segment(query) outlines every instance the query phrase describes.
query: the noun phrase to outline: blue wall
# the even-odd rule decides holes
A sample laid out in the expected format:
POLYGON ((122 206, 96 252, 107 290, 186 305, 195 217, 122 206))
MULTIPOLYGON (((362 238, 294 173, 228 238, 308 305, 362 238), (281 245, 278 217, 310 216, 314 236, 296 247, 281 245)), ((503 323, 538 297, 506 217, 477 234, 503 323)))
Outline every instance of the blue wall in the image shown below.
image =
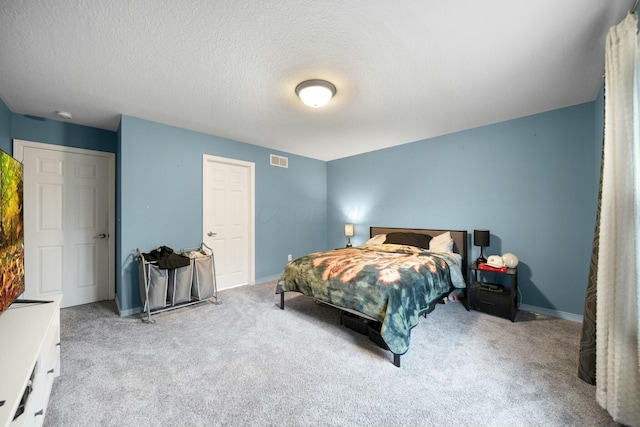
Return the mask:
MULTIPOLYGON (((491 245, 484 254, 513 252, 522 259, 519 269, 522 303, 577 314, 582 314, 594 226, 602 133, 604 96, 602 89, 594 102, 326 163, 156 123, 124 116, 117 133, 15 114, 0 99, 0 148, 11 153, 14 138, 117 153, 116 293, 121 310, 134 311, 140 304, 133 252, 136 248, 148 250, 164 243, 177 248, 196 245, 201 239, 202 154, 212 154, 256 163, 256 279, 268 278, 280 273, 289 253, 297 256, 313 251, 344 246, 343 223, 353 221, 356 225, 355 245, 365 241, 369 225, 430 228, 491 229, 491 245), (290 169, 269 167, 269 153, 284 154, 290 158, 290 169)), ((472 259, 478 256, 478 249, 470 245, 472 259)))
POLYGON ((116 133, 114 132, 90 127, 77 125, 71 123, 17 114, 12 114, 12 138, 36 142, 55 144, 57 145, 115 153, 116 147, 116 133))
MULTIPOLYGON (((369 226, 405 227, 472 230, 485 228, 491 230, 491 246, 484 250, 485 255, 514 252, 521 260, 518 270, 522 303, 577 314, 582 314, 595 220, 598 175, 594 131, 594 102, 572 107, 329 162, 328 167, 328 232, 330 245, 344 245, 343 228, 344 222, 354 222, 356 228, 355 245, 368 239, 369 226)), ((478 249, 470 245, 472 260, 480 254, 478 249)))
POLYGON ((260 147, 123 115, 120 125, 119 135, 120 165, 120 205, 118 211, 120 231, 116 290, 120 309, 125 311, 140 307, 137 267, 134 256, 136 247, 145 252, 162 245, 178 248, 198 246, 202 240, 202 169, 203 153, 255 163, 256 241, 256 282, 280 274, 289 254, 296 256, 327 248, 326 191, 326 162, 278 152, 260 147), (269 153, 286 155, 289 159, 289 169, 269 166, 269 153))
POLYGON ((13 155, 13 139, 20 139, 30 141, 109 152, 115 152, 116 146, 116 133, 105 130, 37 117, 17 114, 11 112, 0 98, 0 149, 13 155))
POLYGON ((3 101, 0 98, 0 148, 11 155, 13 153, 12 149, 11 132, 11 112, 3 101))

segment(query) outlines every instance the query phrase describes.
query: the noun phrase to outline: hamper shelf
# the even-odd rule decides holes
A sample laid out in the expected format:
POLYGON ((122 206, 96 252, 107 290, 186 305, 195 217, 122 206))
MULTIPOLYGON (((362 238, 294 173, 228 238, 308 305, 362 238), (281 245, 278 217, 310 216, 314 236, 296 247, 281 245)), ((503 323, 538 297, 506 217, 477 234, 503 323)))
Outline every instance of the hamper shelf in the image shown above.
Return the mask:
POLYGON ((208 301, 220 304, 217 294, 217 289, 214 256, 213 251, 203 242, 200 247, 191 249, 183 249, 175 253, 190 257, 190 263, 184 267, 164 269, 160 268, 156 260, 148 260, 146 255, 136 248, 136 256, 138 263, 138 272, 141 298, 143 306, 143 320, 149 323, 155 323, 150 317, 154 314, 208 301))

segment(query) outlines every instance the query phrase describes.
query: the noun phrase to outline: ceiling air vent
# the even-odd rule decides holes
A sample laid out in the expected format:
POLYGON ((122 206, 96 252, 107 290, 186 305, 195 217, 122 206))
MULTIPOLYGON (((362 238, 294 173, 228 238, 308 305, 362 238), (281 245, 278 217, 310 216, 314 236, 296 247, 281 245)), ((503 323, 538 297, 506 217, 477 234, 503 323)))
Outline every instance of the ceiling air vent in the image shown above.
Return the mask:
POLYGON ((288 159, 289 158, 272 154, 270 156, 270 165, 273 166, 285 168, 288 168, 288 159))

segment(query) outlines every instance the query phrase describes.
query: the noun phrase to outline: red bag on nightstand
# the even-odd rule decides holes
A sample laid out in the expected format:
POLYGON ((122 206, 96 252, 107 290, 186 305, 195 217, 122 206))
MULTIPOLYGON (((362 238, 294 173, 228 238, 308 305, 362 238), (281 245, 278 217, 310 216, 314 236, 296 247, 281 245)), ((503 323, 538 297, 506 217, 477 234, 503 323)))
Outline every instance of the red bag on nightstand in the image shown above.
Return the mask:
POLYGON ((477 265, 479 270, 494 272, 497 272, 504 273, 507 271, 507 267, 492 267, 485 263, 481 263, 477 265))

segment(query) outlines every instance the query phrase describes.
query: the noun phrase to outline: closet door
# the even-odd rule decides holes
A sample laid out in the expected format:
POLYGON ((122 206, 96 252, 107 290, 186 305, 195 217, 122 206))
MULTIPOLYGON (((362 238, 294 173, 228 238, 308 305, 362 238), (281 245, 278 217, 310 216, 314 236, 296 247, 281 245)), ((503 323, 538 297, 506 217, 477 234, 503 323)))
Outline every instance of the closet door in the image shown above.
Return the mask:
POLYGON ((255 283, 254 262, 254 164, 237 160, 205 155, 203 159, 203 242, 214 250, 217 286, 218 290, 255 283))
POLYGON ((68 307, 113 298, 112 283, 113 277, 113 211, 112 182, 113 154, 26 142, 23 146, 16 145, 13 153, 21 153, 24 166, 25 271, 25 299, 45 299, 52 294, 63 293, 62 307, 68 307))

